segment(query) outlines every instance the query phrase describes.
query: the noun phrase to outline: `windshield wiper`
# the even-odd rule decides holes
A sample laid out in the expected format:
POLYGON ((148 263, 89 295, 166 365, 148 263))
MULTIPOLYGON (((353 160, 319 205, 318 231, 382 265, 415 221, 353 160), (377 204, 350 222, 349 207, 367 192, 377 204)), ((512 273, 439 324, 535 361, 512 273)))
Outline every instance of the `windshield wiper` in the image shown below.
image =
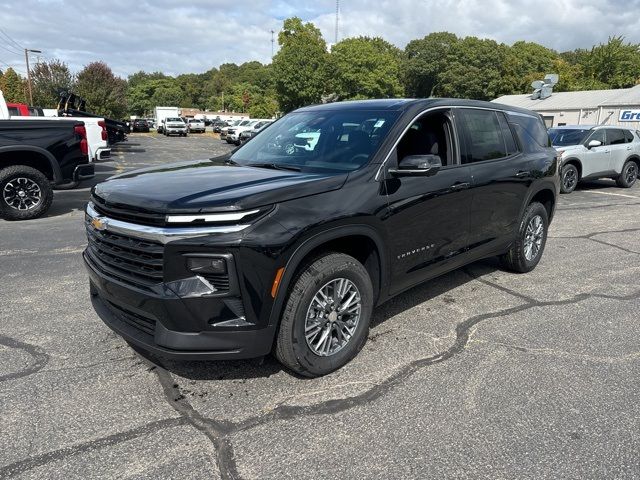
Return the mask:
POLYGON ((301 168, 296 166, 287 164, 267 163, 252 163, 245 165, 250 167, 265 168, 273 169, 278 170, 285 170, 301 172, 301 168))
POLYGON ((231 165, 236 166, 240 165, 235 161, 231 159, 227 159, 224 161, 224 165, 231 165))

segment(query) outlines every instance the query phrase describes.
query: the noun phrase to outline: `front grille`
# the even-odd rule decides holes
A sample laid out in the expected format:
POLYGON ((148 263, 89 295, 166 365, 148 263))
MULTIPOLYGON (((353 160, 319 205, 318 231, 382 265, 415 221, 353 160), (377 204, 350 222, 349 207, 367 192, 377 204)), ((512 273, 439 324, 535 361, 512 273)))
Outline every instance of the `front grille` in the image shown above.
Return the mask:
POLYGON ((88 246, 87 250, 93 263, 104 274, 128 284, 147 289, 163 281, 163 246, 158 243, 142 240, 104 230, 100 231, 87 227, 88 246))
POLYGON ((155 320, 143 316, 121 307, 111 302, 107 301, 108 304, 114 312, 122 321, 128 325, 149 335, 154 336, 155 332, 155 320))
POLYGON ((97 196, 92 196, 93 208, 101 215, 118 220, 121 220, 126 222, 152 226, 166 226, 165 214, 150 211, 112 203, 108 202, 97 196))

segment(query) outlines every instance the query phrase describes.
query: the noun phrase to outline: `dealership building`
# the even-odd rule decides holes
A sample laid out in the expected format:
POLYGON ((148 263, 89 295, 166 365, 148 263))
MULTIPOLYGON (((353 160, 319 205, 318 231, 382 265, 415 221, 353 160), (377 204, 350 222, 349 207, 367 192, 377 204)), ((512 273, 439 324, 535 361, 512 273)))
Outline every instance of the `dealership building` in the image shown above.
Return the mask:
POLYGON ((505 95, 492 101, 498 103, 525 108, 538 112, 544 119, 547 127, 569 125, 618 125, 640 130, 640 85, 625 89, 600 90, 567 92, 554 92, 546 99, 532 99, 532 94, 518 95, 505 95))

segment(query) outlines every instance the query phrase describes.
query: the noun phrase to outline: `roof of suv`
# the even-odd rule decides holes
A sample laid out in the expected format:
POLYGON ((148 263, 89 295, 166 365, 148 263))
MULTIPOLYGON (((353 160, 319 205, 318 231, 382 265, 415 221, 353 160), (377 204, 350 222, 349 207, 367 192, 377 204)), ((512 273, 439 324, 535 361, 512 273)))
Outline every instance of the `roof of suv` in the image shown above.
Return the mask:
POLYGON ((619 129, 623 129, 633 131, 635 128, 630 127, 615 125, 562 125, 564 126, 551 127, 555 130, 574 129, 590 130, 595 129, 610 128, 619 129))
POLYGON ((448 107, 454 106, 487 108, 495 110, 503 110, 538 116, 538 114, 526 109, 504 105, 496 103, 483 101, 462 99, 444 98, 410 99, 404 98, 394 98, 390 99, 379 99, 367 100, 345 101, 307 106, 299 109, 297 111, 347 110, 387 110, 404 111, 417 106, 426 108, 439 106, 448 107))

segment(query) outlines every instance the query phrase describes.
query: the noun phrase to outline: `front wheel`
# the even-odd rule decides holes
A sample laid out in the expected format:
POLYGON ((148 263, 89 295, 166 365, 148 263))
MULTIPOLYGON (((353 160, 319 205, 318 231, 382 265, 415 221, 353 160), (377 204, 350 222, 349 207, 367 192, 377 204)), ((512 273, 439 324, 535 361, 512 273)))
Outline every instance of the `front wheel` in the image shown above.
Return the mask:
POLYGON ((322 376, 340 368, 356 356, 366 342, 373 305, 373 289, 370 277, 364 266, 353 257, 338 253, 329 253, 307 264, 295 279, 285 306, 278 334, 275 353, 281 363, 298 374, 309 377, 322 376))
POLYGON ((53 200, 53 191, 49 180, 39 171, 28 166, 16 165, 0 170, 0 217, 9 220, 24 220, 36 218, 44 214, 49 208, 53 200))
POLYGON ((570 193, 574 191, 577 185, 579 178, 579 174, 578 170, 574 164, 568 164, 562 167, 561 176, 561 193, 570 193))
POLYGON ((629 160, 624 165, 621 174, 616 180, 617 185, 622 188, 628 188, 632 187, 635 183, 638 177, 638 165, 633 161, 629 160))
POLYGON ((546 242, 548 230, 548 215, 547 211, 543 205, 537 202, 533 202, 526 209, 520 224, 516 240, 507 253, 501 257, 501 261, 504 267, 514 272, 525 273, 534 269, 539 262, 542 256, 546 242))

